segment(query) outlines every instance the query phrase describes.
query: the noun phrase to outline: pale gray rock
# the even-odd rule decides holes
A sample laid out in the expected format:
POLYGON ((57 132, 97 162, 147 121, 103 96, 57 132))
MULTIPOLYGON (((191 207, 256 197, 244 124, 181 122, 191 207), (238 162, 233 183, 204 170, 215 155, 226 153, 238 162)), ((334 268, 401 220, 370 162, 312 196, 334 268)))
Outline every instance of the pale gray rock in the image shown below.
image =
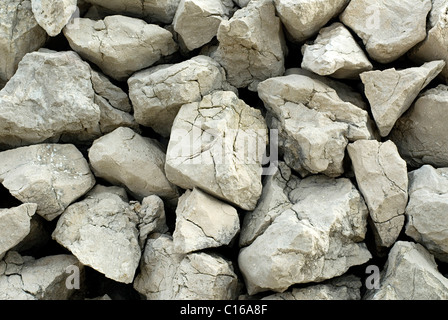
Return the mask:
POLYGON ((118 128, 124 127, 131 128, 136 131, 140 132, 139 126, 132 115, 126 112, 124 112, 111 106, 108 100, 97 94, 95 94, 94 99, 94 103, 98 106, 100 110, 100 114, 99 125, 101 133, 106 134, 111 132, 118 128))
POLYGON ((252 91, 256 91, 258 83, 272 77, 283 75, 284 71, 284 62, 287 49, 285 43, 281 24, 279 19, 275 14, 275 8, 272 0, 251 1, 246 7, 236 11, 232 18, 228 20, 223 20, 219 26, 217 36, 219 43, 217 50, 211 56, 223 66, 227 73, 227 79, 229 83, 238 88, 248 87, 252 91))
POLYGON ((424 246, 432 254, 441 261, 448 262, 448 234, 447 229, 448 221, 446 214, 448 207, 448 168, 442 168, 436 169, 429 165, 425 165, 418 169, 410 172, 409 177, 410 181, 409 192, 410 201, 406 209, 407 222, 406 227, 406 234, 424 246))
POLYGON ((421 94, 410 108, 397 122, 389 137, 397 146, 402 158, 406 160, 409 165, 413 167, 418 167, 424 164, 429 164, 438 167, 448 167, 448 128, 446 124, 448 120, 448 86, 444 85, 440 85, 435 88, 427 90, 421 94))
POLYGON ((250 295, 269 290, 283 292, 294 284, 324 281, 344 274, 351 266, 363 264, 370 259, 371 255, 363 241, 367 230, 367 222, 368 210, 360 194, 350 180, 345 178, 334 179, 320 175, 306 178, 298 182, 288 196, 293 206, 277 216, 273 222, 248 246, 241 249, 238 258, 238 263, 250 295))
POLYGON ((362 72, 371 70, 373 67, 364 52, 354 39, 350 32, 343 24, 336 22, 329 26, 320 30, 316 39, 311 44, 305 44, 302 48, 303 58, 301 66, 304 68, 322 76, 330 76, 341 79, 357 79, 362 72))
POLYGON ((349 0, 334 0, 330 1, 324 0, 274 0, 275 5, 277 12, 291 39, 296 42, 302 42, 318 33, 320 29, 326 25, 331 19, 339 14, 346 6, 349 2, 349 0))
POLYGON ((128 95, 120 88, 115 85, 103 74, 92 69, 91 72, 91 79, 93 88, 96 94, 105 99, 114 108, 120 110, 124 112, 132 112, 132 107, 128 95))
POLYGON ((166 156, 165 170, 168 180, 174 184, 184 189, 192 189, 198 187, 213 196, 231 203, 245 210, 253 210, 262 192, 261 176, 262 172, 262 162, 267 143, 267 130, 265 121, 260 111, 249 106, 230 91, 218 91, 204 97, 201 102, 195 102, 182 106, 174 122, 166 156))
POLYGON ((52 220, 59 216, 68 206, 89 191, 95 185, 95 179, 91 172, 87 162, 81 153, 74 145, 66 144, 39 144, 0 152, 0 181, 3 185, 16 198, 24 203, 37 203, 37 214, 48 220, 52 220))
POLYGON ((163 57, 170 55, 177 51, 178 47, 174 41, 171 33, 158 25, 147 23, 143 20, 135 18, 117 15, 107 17, 102 20, 96 21, 84 18, 75 18, 73 25, 69 25, 63 29, 64 34, 73 50, 79 53, 81 57, 94 63, 107 75, 122 82, 128 78, 135 72, 153 65, 163 57))
POLYGON ((46 31, 49 36, 53 37, 57 36, 72 18, 77 9, 77 0, 64 0, 60 1, 46 0, 31 0, 32 7, 32 11, 36 20, 41 27, 46 31))
POLYGON ((351 159, 358 187, 364 198, 369 209, 376 245, 379 247, 389 247, 393 245, 397 239, 404 225, 405 218, 404 213, 408 200, 408 178, 406 162, 401 158, 395 145, 391 140, 381 143, 375 140, 359 140, 347 146, 348 153, 351 159))
POLYGON ((354 31, 362 40, 370 57, 380 63, 390 63, 402 56, 420 42, 426 38, 426 19, 428 14, 432 7, 431 0, 406 0, 402 1, 394 0, 381 0, 373 2, 368 0, 352 0, 344 11, 340 16, 340 20, 348 27, 354 31))
POLYGON ((86 195, 85 199, 75 203, 68 207, 58 220, 56 227, 51 237, 77 257, 82 264, 89 266, 113 280, 124 283, 132 283, 141 255, 141 249, 139 245, 138 216, 132 209, 127 200, 125 190, 118 188, 97 186, 86 195))
POLYGON ((47 35, 44 29, 40 27, 35 18, 32 11, 31 2, 27 0, 5 0, 0 2, 0 57, 0 83, 8 81, 13 76, 17 69, 19 63, 26 54, 34 51, 42 47, 47 42, 47 35))
POLYGON ((392 248, 389 253, 386 265, 380 276, 380 288, 368 291, 363 298, 365 300, 444 300, 448 299, 448 279, 443 276, 439 271, 433 256, 421 245, 410 242, 398 241, 392 248))
POLYGON ((188 60, 174 65, 161 65, 138 72, 131 77, 128 81, 130 98, 133 104, 135 120, 141 125, 150 127, 160 134, 166 137, 170 135, 172 125, 177 114, 182 105, 193 102, 202 100, 203 96, 207 95, 215 91, 224 90, 238 91, 227 83, 224 69, 215 61, 207 56, 199 55, 188 60))
POLYGON ((369 101, 374 119, 382 137, 388 136, 396 122, 409 108, 422 90, 441 72, 445 65, 445 61, 440 60, 426 63, 419 67, 408 68, 403 70, 397 70, 394 68, 387 69, 382 71, 378 70, 366 72, 362 73, 360 76, 365 88, 365 94, 369 101))
POLYGON ((322 173, 332 177, 340 176, 344 172, 343 163, 347 143, 362 139, 371 139, 373 135, 371 121, 367 112, 352 104, 342 101, 335 90, 321 82, 305 76, 294 75, 272 78, 261 83, 258 87, 258 94, 268 111, 267 120, 269 128, 279 130, 279 147, 284 156, 285 161, 289 166, 302 175, 322 173))

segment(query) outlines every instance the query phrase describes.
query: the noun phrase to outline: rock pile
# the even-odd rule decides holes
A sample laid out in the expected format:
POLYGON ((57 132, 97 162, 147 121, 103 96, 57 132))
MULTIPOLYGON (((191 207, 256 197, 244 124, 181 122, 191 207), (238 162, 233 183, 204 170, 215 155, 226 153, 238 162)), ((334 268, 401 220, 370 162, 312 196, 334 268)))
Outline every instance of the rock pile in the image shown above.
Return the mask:
POLYGON ((443 0, 138 0, 4 0, 0 2, 0 299, 201 299, 326 300, 448 299, 448 43, 448 3, 443 0))

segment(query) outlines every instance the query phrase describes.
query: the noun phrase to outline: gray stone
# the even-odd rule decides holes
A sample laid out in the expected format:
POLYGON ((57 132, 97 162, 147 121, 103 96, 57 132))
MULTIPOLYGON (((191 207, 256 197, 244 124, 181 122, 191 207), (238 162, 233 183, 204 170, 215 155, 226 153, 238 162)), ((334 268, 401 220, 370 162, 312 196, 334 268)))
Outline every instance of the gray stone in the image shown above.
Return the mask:
POLYGON ((32 8, 33 13, 36 20, 42 28, 46 31, 49 36, 54 37, 58 35, 67 24, 73 16, 77 9, 77 1, 75 0, 51 1, 53 0, 31 0, 32 8))

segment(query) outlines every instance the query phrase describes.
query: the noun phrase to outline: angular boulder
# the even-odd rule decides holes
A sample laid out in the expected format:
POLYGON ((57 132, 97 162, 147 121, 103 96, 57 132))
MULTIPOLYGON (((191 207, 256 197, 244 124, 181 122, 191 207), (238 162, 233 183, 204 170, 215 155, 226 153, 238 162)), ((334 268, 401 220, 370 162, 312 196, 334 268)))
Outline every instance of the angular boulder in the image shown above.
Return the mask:
POLYGON ((77 0, 65 0, 61 1, 43 0, 31 0, 33 14, 40 26, 46 31, 49 36, 54 37, 58 35, 67 24, 70 20, 77 9, 77 0))

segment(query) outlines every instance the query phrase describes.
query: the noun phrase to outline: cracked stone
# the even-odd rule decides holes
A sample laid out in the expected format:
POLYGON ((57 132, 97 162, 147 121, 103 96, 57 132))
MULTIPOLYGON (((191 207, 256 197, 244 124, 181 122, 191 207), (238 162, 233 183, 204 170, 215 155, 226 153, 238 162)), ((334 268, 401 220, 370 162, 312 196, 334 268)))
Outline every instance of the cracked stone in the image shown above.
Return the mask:
POLYGON ((67 24, 70 20, 77 9, 77 0, 65 0, 61 1, 43 0, 31 0, 32 7, 32 11, 36 20, 41 27, 46 31, 49 36, 54 37, 58 35, 67 24))

